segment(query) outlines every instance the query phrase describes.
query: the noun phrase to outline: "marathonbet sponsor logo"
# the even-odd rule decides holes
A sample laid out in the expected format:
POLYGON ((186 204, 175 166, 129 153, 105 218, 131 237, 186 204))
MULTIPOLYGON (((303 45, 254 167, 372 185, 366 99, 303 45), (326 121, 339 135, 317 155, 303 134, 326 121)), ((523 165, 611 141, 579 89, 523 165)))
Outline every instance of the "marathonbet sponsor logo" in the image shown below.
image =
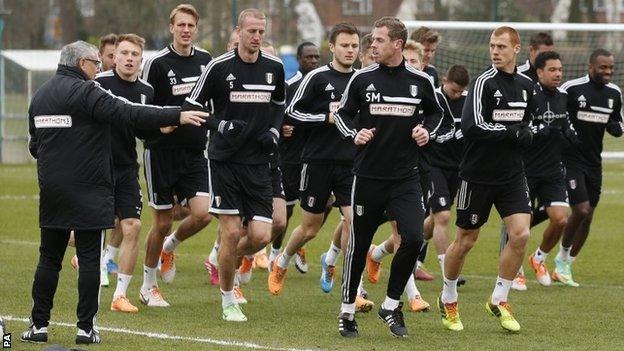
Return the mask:
POLYGON ((249 92, 231 91, 230 94, 230 101, 238 103, 269 103, 271 98, 271 92, 259 92, 257 91, 249 92))
POLYGON ((186 83, 174 85, 172 87, 172 95, 177 96, 182 95, 186 95, 190 93, 195 85, 195 82, 189 82, 191 83, 186 83))
POLYGON ((72 127, 72 117, 69 115, 41 115, 34 117, 34 123, 36 128, 68 128, 72 127))
POLYGON ((398 104, 369 104, 369 111, 371 115, 383 115, 405 117, 409 117, 413 116, 417 106, 410 105, 398 104))
POLYGON ((493 121, 500 121, 515 122, 522 121, 525 112, 524 109, 510 109, 506 110, 496 109, 492 111, 492 117, 493 121))

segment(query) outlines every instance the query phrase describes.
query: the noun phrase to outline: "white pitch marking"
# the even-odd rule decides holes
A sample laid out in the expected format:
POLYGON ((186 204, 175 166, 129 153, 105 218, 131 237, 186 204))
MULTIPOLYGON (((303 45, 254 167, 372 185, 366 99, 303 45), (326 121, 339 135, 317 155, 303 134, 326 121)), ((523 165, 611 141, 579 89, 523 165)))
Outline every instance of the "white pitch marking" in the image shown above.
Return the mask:
MULTIPOLYGON (((171 335, 163 333, 146 332, 138 331, 122 328, 95 326, 98 330, 146 337, 156 339, 186 341, 224 346, 233 347, 264 350, 279 351, 318 351, 318 349, 308 349, 286 348, 266 346, 250 342, 245 342, 226 340, 213 339, 209 338, 190 337, 171 335)), ((0 316, 3 320, 30 323, 29 319, 11 316, 0 316)), ((50 325, 66 327, 76 328, 75 324, 60 322, 50 322, 50 325)))

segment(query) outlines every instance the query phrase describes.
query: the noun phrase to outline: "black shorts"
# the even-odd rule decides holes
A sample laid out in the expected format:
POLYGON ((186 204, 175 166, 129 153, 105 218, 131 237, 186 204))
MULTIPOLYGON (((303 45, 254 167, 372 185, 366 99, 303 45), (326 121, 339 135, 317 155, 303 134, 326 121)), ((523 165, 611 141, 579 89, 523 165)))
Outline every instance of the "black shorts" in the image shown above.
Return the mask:
POLYGON ((341 207, 351 205, 351 191, 353 184, 353 180, 352 165, 335 163, 303 163, 302 165, 300 190, 301 194, 300 199, 300 205, 306 211, 317 214, 324 213, 328 201, 332 193, 335 197, 334 206, 341 207))
POLYGON ((562 171, 561 173, 552 177, 527 177, 527 181, 530 197, 532 201, 532 205, 534 208, 558 206, 569 207, 569 201, 565 183, 565 177, 562 171))
POLYGON ((271 168, 271 176, 272 184, 273 198, 278 198, 285 199, 285 194, 284 189, 282 183, 282 174, 281 169, 279 167, 271 168))
POLYGON ((460 179, 457 170, 443 169, 431 166, 429 174, 429 208, 432 213, 436 213, 444 211, 449 211, 453 203, 459 184, 460 179))
POLYGON ((183 203, 196 196, 209 196, 210 190, 208 179, 208 165, 207 160, 202 150, 182 149, 157 149, 153 150, 144 149, 144 167, 148 193, 149 205, 157 210, 173 208, 175 202, 174 194, 178 202, 183 203))
POLYGON ((133 218, 140 219, 142 208, 142 197, 139 182, 138 167, 133 165, 125 168, 115 168, 114 173, 114 193, 115 213, 118 219, 122 220, 128 218, 133 218))
POLYGON ((591 207, 595 208, 600 200, 602 180, 602 171, 601 167, 591 170, 572 165, 566 165, 566 185, 569 197, 570 205, 576 205, 580 203, 588 201, 591 207))
POLYGON ((477 229, 487 222, 493 204, 502 218, 519 213, 531 214, 531 206, 526 179, 523 175, 518 180, 502 185, 491 185, 479 184, 461 180, 457 196, 457 214, 456 225, 464 230, 477 229))
POLYGON ((272 205, 273 191, 270 166, 266 164, 249 165, 210 160, 210 178, 213 198, 210 208, 210 213, 230 215, 237 215, 247 222, 255 220, 272 223, 272 205))
POLYGON ((353 188, 353 215, 355 223, 359 220, 366 222, 366 226, 372 226, 376 227, 388 221, 404 222, 399 225, 408 227, 417 232, 422 236, 424 216, 424 206, 422 192, 420 186, 419 176, 414 176, 405 179, 393 180, 384 180, 359 177, 355 177, 353 188))
POLYGON ((281 164, 282 184, 284 192, 287 205, 294 205, 301 195, 299 190, 301 178, 301 164, 281 164))

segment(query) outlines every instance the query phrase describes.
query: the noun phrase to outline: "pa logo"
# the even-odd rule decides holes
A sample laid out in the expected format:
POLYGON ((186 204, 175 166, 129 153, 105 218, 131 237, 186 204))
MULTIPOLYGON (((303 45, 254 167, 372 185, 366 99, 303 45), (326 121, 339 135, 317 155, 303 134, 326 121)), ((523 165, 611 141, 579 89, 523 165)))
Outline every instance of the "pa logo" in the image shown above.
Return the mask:
POLYGON ((569 182, 570 186, 570 188, 574 190, 574 188, 575 190, 577 186, 576 181, 575 179, 571 179, 569 182))
POLYGON ((12 346, 11 333, 6 333, 8 334, 3 334, 2 344, 2 348, 11 348, 12 346))

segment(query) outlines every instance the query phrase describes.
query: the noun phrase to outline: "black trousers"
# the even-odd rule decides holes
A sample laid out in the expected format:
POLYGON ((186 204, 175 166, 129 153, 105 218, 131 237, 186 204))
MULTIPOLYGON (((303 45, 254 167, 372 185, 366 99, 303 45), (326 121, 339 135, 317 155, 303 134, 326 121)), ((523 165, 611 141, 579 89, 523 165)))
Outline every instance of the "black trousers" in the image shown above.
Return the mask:
POLYGON ((387 296, 393 299, 399 300, 414 267, 423 242, 423 235, 424 209, 421 189, 418 176, 397 180, 383 180, 362 178, 355 176, 352 193, 352 202, 353 220, 349 242, 345 258, 342 287, 343 303, 354 303, 360 278, 365 267, 366 257, 374 235, 379 225, 389 220, 396 221, 401 239, 401 243, 393 258, 387 290, 387 296))
MULTIPOLYGON (((32 298, 34 303, 31 314, 32 323, 38 328, 48 326, 54 298, 56 291, 63 260, 71 230, 64 230, 41 228, 40 256, 34 278, 32 290, 32 298)), ((77 310, 78 323, 77 327, 88 333, 92 330, 99 307, 100 285, 100 260, 104 231, 96 230, 80 231, 74 231, 76 250, 79 263, 78 291, 79 295, 77 310)))

